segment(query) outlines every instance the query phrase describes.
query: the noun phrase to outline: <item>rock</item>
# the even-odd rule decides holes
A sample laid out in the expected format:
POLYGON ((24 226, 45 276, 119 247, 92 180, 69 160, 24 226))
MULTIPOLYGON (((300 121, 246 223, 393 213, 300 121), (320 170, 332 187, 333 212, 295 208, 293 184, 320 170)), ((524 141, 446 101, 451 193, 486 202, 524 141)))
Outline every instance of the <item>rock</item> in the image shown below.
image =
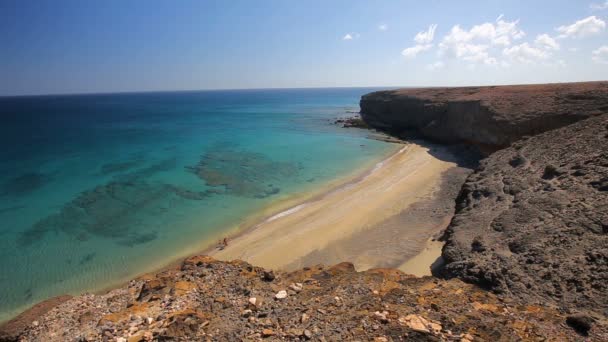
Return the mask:
POLYGON ((256 306, 257 302, 258 302, 256 297, 253 297, 249 298, 248 302, 253 306, 256 306))
POLYGON ((305 323, 309 321, 310 318, 308 314, 304 313, 302 313, 300 320, 301 323, 305 323))
POLYGON ((312 339, 312 332, 306 329, 304 329, 303 333, 303 337, 308 340, 312 339))
POLYGON ((293 283, 291 284, 290 284, 289 288, 296 292, 298 292, 302 291, 303 287, 303 284, 301 283, 293 283))
POLYGON ((430 321, 419 315, 411 314, 404 317, 400 317, 398 320, 399 324, 406 326, 415 331, 423 333, 430 333, 437 334, 441 332, 442 328, 440 324, 436 322, 430 321))
POLYGON ((575 314, 567 316, 566 323, 580 334, 584 336, 588 336, 589 331, 592 327, 595 320, 591 317, 587 315, 581 314, 575 314))
POLYGON ((274 280, 275 279, 275 275, 273 271, 271 270, 264 270, 263 273, 263 280, 267 281, 269 282, 274 280))
POLYGON ((375 312, 374 313, 374 317, 382 323, 387 323, 389 322, 388 315, 389 314, 387 311, 383 311, 381 312, 377 311, 375 312))
POLYGON ((275 332, 271 329, 263 329, 262 332, 262 337, 266 338, 267 337, 274 336, 275 334, 275 332))
POLYGON ((467 333, 468 334, 461 334, 460 337, 460 342, 472 342, 474 341, 474 337, 471 335, 467 333))
POLYGON ((116 342, 127 342, 127 339, 123 337, 118 337, 116 340, 116 342))
POLYGON ((246 309, 245 311, 244 309, 241 315, 242 317, 247 318, 253 314, 252 310, 246 309))
POLYGON ((388 342, 389 340, 384 336, 374 337, 374 342, 388 342))
POLYGON ((280 290, 279 292, 275 294, 275 298, 278 299, 285 299, 287 296, 287 292, 284 290, 280 290))

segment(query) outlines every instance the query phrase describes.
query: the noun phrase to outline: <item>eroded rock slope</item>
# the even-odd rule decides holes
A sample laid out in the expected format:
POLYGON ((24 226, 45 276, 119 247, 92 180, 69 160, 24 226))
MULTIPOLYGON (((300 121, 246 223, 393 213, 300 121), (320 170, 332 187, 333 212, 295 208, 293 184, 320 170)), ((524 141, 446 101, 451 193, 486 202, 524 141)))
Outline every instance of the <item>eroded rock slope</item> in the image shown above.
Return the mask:
POLYGON ((457 200, 457 211, 448 229, 443 255, 447 262, 446 273, 525 301, 555 305, 566 310, 588 312, 601 316, 608 316, 608 113, 514 143, 511 147, 496 152, 481 162, 480 166, 466 181, 457 200))

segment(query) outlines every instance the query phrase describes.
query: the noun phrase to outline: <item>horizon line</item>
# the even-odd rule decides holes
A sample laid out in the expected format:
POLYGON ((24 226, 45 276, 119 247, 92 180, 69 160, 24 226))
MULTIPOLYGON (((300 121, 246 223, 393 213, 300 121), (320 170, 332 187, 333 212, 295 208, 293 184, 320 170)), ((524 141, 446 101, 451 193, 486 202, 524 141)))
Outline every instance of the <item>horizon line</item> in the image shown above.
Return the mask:
POLYGON ((164 90, 135 90, 113 91, 87 92, 46 93, 19 94, 9 95, 0 95, 0 98, 19 97, 34 97, 57 96, 104 95, 137 94, 156 93, 185 92, 203 92, 226 91, 237 91, 260 90, 288 90, 311 89, 338 89, 361 88, 406 88, 419 87, 417 86, 329 86, 325 87, 321 86, 312 86, 310 87, 271 87, 249 88, 212 88, 190 89, 164 90))
POLYGON ((273 90, 290 90, 313 89, 332 89, 367 88, 384 88, 388 89, 411 88, 451 88, 474 87, 509 86, 520 85, 535 85, 550 84, 573 83, 607 82, 608 80, 587 80, 583 81, 571 81, 549 82, 510 83, 457 85, 435 85, 431 86, 417 85, 406 86, 402 85, 372 86, 335 86, 287 87, 276 87, 242 88, 212 88, 164 90, 130 90, 118 91, 80 92, 52 93, 0 95, 0 99, 4 98, 25 97, 67 96, 105 95, 137 94, 160 93, 195 92, 233 91, 273 90))

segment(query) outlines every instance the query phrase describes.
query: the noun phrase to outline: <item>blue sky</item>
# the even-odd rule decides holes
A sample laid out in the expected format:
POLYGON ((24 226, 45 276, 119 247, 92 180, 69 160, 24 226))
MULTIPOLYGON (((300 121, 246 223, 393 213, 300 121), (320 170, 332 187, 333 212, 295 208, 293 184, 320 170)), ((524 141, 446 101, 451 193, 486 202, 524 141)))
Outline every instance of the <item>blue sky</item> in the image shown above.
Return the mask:
POLYGON ((359 86, 440 86, 552 82, 608 79, 608 0, 494 1, 357 1, 297 1, 293 0, 255 1, 220 0, 216 1, 55 1, 0 0, 0 95, 238 88, 359 86))

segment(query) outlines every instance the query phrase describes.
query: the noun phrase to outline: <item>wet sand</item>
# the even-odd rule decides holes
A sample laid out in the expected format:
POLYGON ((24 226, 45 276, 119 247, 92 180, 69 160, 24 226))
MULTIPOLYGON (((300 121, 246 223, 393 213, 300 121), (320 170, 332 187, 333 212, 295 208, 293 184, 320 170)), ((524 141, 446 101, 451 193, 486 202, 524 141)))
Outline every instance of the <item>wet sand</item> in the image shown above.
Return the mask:
POLYGON ((400 267, 403 271, 423 276, 435 260, 422 264, 408 265, 407 261, 424 252, 424 262, 437 253, 437 244, 433 244, 432 253, 426 252, 429 239, 446 227, 453 212, 453 200, 469 170, 457 166, 457 158, 444 147, 429 145, 424 146, 412 143, 405 146, 358 180, 328 191, 322 195, 270 217, 230 240, 226 248, 207 251, 211 256, 224 260, 241 259, 256 265, 269 268, 290 270, 319 263, 332 264, 344 261, 353 262, 358 270, 380 267, 400 267))

